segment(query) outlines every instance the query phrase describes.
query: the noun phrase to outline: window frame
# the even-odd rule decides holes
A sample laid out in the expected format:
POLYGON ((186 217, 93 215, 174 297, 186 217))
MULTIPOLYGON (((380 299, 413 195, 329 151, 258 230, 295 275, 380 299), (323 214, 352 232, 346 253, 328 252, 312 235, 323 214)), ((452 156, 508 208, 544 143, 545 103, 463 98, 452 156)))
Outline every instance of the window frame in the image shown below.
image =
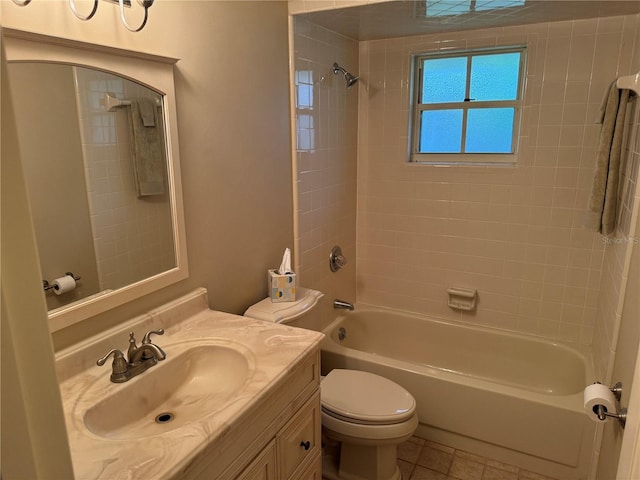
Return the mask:
POLYGON ((524 95, 527 45, 506 46, 485 48, 475 48, 441 52, 415 53, 411 55, 412 72, 410 89, 409 148, 409 163, 444 165, 513 164, 517 162, 518 156, 522 109, 524 101, 524 95), (454 109, 463 110, 462 135, 461 145, 464 149, 467 124, 467 114, 470 109, 495 108, 514 108, 514 114, 512 134, 512 151, 507 153, 467 153, 463 152, 449 153, 419 153, 419 148, 421 129, 421 112, 428 111, 449 110, 454 109), (509 53, 520 53, 520 60, 518 72, 518 82, 515 100, 475 101, 469 99, 471 77, 470 70, 472 57, 476 56, 509 53), (460 58, 467 57, 467 72, 465 90, 465 100, 458 102, 424 104, 419 103, 422 91, 423 78, 422 73, 422 66, 424 61, 442 58, 460 58))

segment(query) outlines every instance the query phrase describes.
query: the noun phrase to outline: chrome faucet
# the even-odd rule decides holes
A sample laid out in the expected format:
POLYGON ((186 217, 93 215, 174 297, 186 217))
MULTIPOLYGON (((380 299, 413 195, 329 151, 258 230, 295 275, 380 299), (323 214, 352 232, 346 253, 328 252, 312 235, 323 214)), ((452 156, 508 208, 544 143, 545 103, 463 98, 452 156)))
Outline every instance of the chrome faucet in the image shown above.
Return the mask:
POLYGON ((166 352, 160 347, 151 342, 150 337, 153 334, 160 335, 164 334, 164 329, 150 331, 146 333, 140 346, 137 346, 134 332, 130 332, 129 345, 127 352, 128 360, 125 360, 123 352, 118 349, 113 349, 95 363, 99 366, 104 365, 111 354, 113 354, 112 372, 110 378, 113 383, 123 383, 138 375, 166 358, 166 352))
POLYGON ((351 303, 342 300, 336 299, 333 304, 334 308, 337 309, 347 309, 351 311, 355 310, 354 309, 354 305, 351 303))

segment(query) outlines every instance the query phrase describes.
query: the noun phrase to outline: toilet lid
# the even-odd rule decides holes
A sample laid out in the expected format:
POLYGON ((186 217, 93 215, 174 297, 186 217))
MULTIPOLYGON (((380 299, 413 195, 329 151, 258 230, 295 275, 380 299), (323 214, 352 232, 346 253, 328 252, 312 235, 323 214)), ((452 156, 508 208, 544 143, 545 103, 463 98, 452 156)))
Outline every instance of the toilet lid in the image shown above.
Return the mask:
POLYGON ((363 422, 386 423, 400 423, 414 414, 416 404, 412 395, 399 385, 378 375, 361 371, 341 369, 334 369, 321 381, 321 401, 323 409, 329 414, 333 413, 341 417, 348 418, 363 422))

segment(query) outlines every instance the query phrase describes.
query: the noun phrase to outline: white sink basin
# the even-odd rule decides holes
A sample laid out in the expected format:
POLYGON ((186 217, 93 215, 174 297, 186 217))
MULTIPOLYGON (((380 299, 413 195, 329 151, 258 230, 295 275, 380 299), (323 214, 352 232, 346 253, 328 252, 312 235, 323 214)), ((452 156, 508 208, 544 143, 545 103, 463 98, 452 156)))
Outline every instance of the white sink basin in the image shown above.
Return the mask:
MULTIPOLYGON (((163 434, 197 421, 222 410, 236 400, 254 373, 254 361, 252 353, 238 345, 222 341, 218 343, 189 343, 189 347, 168 345, 163 347, 167 352, 167 358, 126 383, 107 385, 108 392, 99 401, 88 408, 83 416, 84 424, 93 434, 110 439, 134 439, 163 434)), ((96 384, 109 378, 105 370, 105 375, 86 390, 84 394, 94 396, 96 384)))

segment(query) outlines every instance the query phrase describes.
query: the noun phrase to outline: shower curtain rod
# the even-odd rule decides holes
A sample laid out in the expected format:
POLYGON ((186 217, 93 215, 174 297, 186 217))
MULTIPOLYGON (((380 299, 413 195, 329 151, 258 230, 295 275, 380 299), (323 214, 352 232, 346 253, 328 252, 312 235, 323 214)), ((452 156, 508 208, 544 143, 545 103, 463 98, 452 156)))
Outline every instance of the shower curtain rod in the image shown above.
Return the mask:
POLYGON ((632 91, 637 95, 640 96, 640 72, 633 75, 623 76, 617 79, 616 83, 617 89, 628 89, 632 91))

